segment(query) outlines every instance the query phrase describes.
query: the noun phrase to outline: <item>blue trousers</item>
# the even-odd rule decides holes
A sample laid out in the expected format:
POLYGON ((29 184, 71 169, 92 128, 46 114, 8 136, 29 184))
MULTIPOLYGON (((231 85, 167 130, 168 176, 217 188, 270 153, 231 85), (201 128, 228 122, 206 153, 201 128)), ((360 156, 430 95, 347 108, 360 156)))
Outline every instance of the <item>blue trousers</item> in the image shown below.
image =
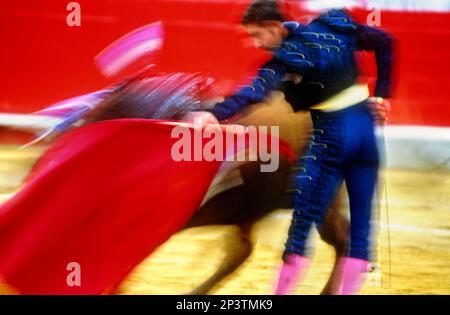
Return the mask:
POLYGON ((346 184, 350 203, 351 238, 349 256, 369 261, 372 206, 372 201, 375 190, 380 162, 372 117, 366 101, 348 108, 333 112, 311 111, 314 130, 309 149, 305 156, 301 157, 303 166, 297 172, 295 181, 294 210, 288 238, 285 247, 285 254, 294 253, 306 256, 306 242, 313 223, 319 228, 323 223, 328 209, 344 180, 346 184))

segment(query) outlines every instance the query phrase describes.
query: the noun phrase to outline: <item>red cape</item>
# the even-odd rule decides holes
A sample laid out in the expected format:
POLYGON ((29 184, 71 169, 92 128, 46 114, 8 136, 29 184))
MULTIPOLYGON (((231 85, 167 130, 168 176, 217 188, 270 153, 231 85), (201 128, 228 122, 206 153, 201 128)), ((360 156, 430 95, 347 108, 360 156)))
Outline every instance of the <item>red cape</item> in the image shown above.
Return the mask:
POLYGON ((175 162, 170 155, 172 145, 176 139, 171 139, 170 134, 174 126, 143 120, 119 120, 98 123, 74 130, 57 141, 38 163, 36 174, 26 186, 0 208, 0 276, 7 284, 23 294, 96 294, 112 292, 136 264, 140 262, 186 223, 200 204, 219 166, 220 162, 175 162), (66 279, 71 272, 65 269, 70 262, 77 262, 81 268, 81 286, 67 286, 66 279))
MULTIPOLYGON (((20 294, 99 294, 112 293, 131 270, 171 236, 185 225, 200 205, 221 163, 216 161, 175 162, 171 155, 172 145, 179 139, 170 137, 175 123, 137 119, 121 119, 91 124, 71 131, 55 142, 39 161, 28 184, 0 208, 0 279, 20 294), (81 286, 68 286, 67 280, 72 274, 73 269, 67 267, 72 261, 80 265, 81 286)), ((281 143, 280 150, 288 155, 290 150, 281 143)))

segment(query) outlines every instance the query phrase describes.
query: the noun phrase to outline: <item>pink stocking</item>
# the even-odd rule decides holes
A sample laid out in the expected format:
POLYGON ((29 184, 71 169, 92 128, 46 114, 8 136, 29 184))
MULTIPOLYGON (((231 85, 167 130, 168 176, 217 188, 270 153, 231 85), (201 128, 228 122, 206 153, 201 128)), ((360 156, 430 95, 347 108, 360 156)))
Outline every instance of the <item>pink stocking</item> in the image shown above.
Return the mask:
POLYGON ((288 254, 282 266, 280 273, 278 284, 276 291, 276 295, 284 295, 289 293, 294 290, 295 286, 298 282, 302 281, 310 265, 310 260, 303 256, 296 254, 288 254))
POLYGON ((340 292, 343 295, 353 295, 358 293, 363 285, 365 281, 367 274, 368 261, 355 258, 347 257, 342 259, 341 282, 342 284, 340 292))

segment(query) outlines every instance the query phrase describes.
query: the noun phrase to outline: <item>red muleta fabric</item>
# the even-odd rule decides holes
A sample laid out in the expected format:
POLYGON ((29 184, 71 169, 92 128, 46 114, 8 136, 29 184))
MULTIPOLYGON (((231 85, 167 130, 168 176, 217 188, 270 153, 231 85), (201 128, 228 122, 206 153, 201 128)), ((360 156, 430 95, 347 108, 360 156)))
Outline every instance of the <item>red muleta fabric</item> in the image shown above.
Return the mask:
POLYGON ((33 179, 15 196, 0 208, 0 275, 6 283, 22 294, 99 294, 113 292, 133 267, 183 226, 198 207, 220 163, 216 162, 175 162, 171 157, 171 147, 175 140, 169 137, 173 126, 141 120, 123 120, 97 123, 70 132, 55 143, 40 161, 33 179), (66 268, 70 262, 77 262, 81 268, 81 286, 67 286, 66 279, 69 273, 66 268))
MULTIPOLYGON (((137 119, 123 119, 96 123, 72 130, 56 141, 37 163, 30 181, 11 199, 0 208, 0 279, 21 294, 112 294, 132 269, 172 235, 183 227, 198 208, 221 162, 193 161, 175 162, 171 155, 172 145, 178 140, 170 137, 175 123, 137 119), (71 261, 79 264, 81 273, 81 286, 67 286, 67 278, 71 271, 66 268, 71 261)), ((281 141, 280 154, 293 154, 281 141)))

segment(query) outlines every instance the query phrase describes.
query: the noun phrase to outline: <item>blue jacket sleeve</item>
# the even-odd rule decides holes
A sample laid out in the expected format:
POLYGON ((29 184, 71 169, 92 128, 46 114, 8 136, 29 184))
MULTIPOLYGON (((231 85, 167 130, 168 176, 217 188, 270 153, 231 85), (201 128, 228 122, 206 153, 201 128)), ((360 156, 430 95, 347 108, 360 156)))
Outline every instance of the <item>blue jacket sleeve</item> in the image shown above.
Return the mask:
POLYGON ((274 54, 277 59, 281 61, 285 66, 289 68, 289 72, 293 72, 303 76, 308 72, 315 66, 313 62, 309 60, 308 55, 305 51, 306 51, 300 42, 292 40, 287 40, 283 42, 280 48, 276 49, 274 54))
POLYGON ((377 70, 377 80, 375 90, 375 96, 386 98, 390 97, 392 86, 392 75, 393 53, 393 38, 387 33, 379 29, 364 25, 358 24, 356 32, 357 38, 357 49, 359 50, 374 51, 376 60, 377 70))
POLYGON ((232 116, 247 105, 259 102, 263 100, 268 95, 270 91, 276 89, 277 87, 284 77, 286 70, 284 65, 275 59, 273 59, 266 63, 263 67, 259 69, 258 76, 253 80, 252 84, 244 87, 235 94, 227 98, 222 102, 215 105, 213 109, 209 111, 214 114, 218 120, 223 120, 232 116))

